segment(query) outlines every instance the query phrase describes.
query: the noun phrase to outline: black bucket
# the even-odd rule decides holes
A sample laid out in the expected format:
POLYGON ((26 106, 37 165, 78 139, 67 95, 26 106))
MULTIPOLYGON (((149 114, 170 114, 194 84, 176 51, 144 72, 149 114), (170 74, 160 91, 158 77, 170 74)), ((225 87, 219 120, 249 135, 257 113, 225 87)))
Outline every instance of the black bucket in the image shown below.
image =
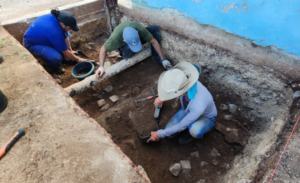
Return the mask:
POLYGON ((0 112, 1 114, 2 110, 3 112, 6 107, 8 102, 7 97, 3 94, 1 90, 0 91, 0 112))
POLYGON ((79 62, 81 63, 77 63, 73 68, 71 74, 72 72, 72 76, 76 78, 80 81, 91 75, 95 73, 94 70, 94 65, 90 62, 79 62), (78 76, 79 73, 87 73, 84 75, 78 76))
MULTIPOLYGON (((139 137, 142 142, 146 143, 151 136, 151 131, 149 135, 145 136, 141 136, 138 132, 137 130, 137 132, 139 137)), ((156 121, 157 130, 156 131, 160 130, 159 129, 157 122, 156 121)))

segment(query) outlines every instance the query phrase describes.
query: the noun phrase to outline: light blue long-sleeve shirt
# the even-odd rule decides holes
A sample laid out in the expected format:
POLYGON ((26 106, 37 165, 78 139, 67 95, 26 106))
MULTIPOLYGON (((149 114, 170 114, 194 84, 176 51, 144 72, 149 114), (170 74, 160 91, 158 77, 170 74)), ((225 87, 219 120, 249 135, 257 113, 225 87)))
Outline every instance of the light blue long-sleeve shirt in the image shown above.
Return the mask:
POLYGON ((207 118, 211 118, 217 116, 217 110, 213 100, 213 98, 211 94, 207 89, 206 87, 202 85, 198 80, 197 83, 197 92, 195 95, 194 99, 190 100, 190 101, 185 111, 187 115, 177 124, 167 129, 163 130, 158 130, 157 133, 158 137, 161 138, 171 135, 184 130, 192 123, 194 122, 202 115, 207 118))

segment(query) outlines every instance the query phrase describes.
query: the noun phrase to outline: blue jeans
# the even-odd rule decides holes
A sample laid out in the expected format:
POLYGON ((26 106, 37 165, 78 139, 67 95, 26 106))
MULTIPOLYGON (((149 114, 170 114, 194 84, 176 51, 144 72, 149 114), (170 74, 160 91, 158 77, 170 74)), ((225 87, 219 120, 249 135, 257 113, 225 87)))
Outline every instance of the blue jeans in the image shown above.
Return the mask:
MULTIPOLYGON (((210 118, 202 117, 200 116, 196 121, 189 125, 188 130, 189 128, 189 133, 195 138, 202 138, 204 134, 208 132, 214 127, 215 123, 215 117, 210 118)), ((171 127, 177 124, 187 115, 184 109, 182 107, 170 120, 167 124, 165 128, 166 129, 171 127)), ((170 136, 168 137, 171 138, 172 138, 179 134, 177 133, 170 136)))
MULTIPOLYGON (((61 66, 62 65, 63 55, 59 52, 53 47, 52 46, 38 45, 29 45, 26 43, 26 39, 23 40, 23 41, 25 48, 26 48, 33 54, 46 60, 47 64, 53 69, 55 69, 61 66)), ((71 43, 71 37, 69 33, 68 32, 68 36, 71 43)))

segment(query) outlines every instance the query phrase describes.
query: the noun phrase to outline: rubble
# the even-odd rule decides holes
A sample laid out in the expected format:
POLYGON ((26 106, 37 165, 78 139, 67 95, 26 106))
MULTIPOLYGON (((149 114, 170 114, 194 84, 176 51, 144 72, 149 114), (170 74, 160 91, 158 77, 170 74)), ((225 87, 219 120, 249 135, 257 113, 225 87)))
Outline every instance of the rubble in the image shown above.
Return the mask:
POLYGON ((116 95, 114 95, 109 98, 113 103, 114 103, 118 101, 119 99, 120 98, 116 95))
POLYGON ((113 88, 111 85, 108 85, 103 88, 104 91, 110 93, 108 92, 112 92, 113 88))
POLYGON ((201 179, 196 182, 197 183, 205 183, 205 180, 203 179, 201 179))
POLYGON ((194 157, 199 158, 199 152, 197 151, 192 153, 191 152, 191 157, 194 157))
POLYGON ((179 176, 178 175, 180 172, 182 168, 181 164, 180 163, 176 163, 172 165, 172 167, 171 165, 169 169, 171 173, 175 176, 179 176))
POLYGON ((224 119, 228 121, 230 121, 232 119, 232 115, 224 115, 224 119))
POLYGON ((294 91, 293 98, 299 98, 300 96, 300 91, 296 91, 295 93, 294 91))
POLYGON ((62 80, 58 78, 56 79, 55 79, 59 85, 60 84, 62 83, 62 80))
POLYGON ((214 157, 217 156, 221 156, 221 154, 214 148, 213 148, 210 155, 214 157))
POLYGON ((207 162, 203 161, 201 161, 200 166, 203 167, 205 165, 207 165, 207 162))
POLYGON ((228 106, 229 108, 229 112, 234 113, 236 112, 237 108, 237 106, 233 104, 229 104, 228 106))
POLYGON ((100 99, 102 100, 97 101, 98 106, 101 107, 105 105, 106 103, 104 99, 100 99))
POLYGON ((127 98, 129 97, 129 94, 128 93, 124 93, 122 96, 122 97, 127 98))
POLYGON ((224 111, 228 110, 228 108, 226 104, 221 104, 220 106, 220 110, 223 111, 224 111))
POLYGON ((100 110, 102 112, 107 110, 108 108, 109 110, 109 104, 107 104, 103 106, 100 110))
POLYGON ((189 173, 191 169, 191 165, 189 160, 181 160, 180 163, 184 174, 185 173, 189 173))
POLYGON ((241 143, 239 137, 239 131, 236 129, 227 128, 225 127, 221 124, 217 122, 216 121, 215 128, 215 129, 222 133, 225 137, 224 136, 225 140, 229 143, 239 143, 239 144, 241 143))

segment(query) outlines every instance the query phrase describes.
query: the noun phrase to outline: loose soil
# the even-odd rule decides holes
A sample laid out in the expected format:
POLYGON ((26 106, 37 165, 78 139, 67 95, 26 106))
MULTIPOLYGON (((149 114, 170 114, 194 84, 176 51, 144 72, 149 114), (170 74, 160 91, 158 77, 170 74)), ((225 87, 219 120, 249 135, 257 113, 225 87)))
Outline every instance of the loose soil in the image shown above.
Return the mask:
MULTIPOLYGON (((154 121, 154 112, 153 99, 141 102, 136 106, 133 98, 140 99, 152 95, 150 89, 153 88, 157 93, 157 81, 160 74, 164 69, 150 58, 144 61, 101 83, 86 91, 74 97, 75 101, 93 118, 104 128, 111 134, 113 140, 132 161, 137 165, 142 165, 152 182, 195 182, 201 179, 204 179, 209 182, 218 182, 222 181, 222 176, 232 166, 231 163, 235 156, 240 153, 243 148, 240 144, 228 144, 221 133, 214 129, 209 132, 201 139, 196 139, 184 146, 179 146, 177 142, 178 136, 172 139, 166 138, 162 139, 158 142, 144 143, 139 139, 137 132, 147 135, 155 127, 148 124, 154 121), (181 160, 190 160, 192 169, 189 174, 180 173, 178 177, 174 177, 168 170, 171 165, 181 160), (102 113, 96 103, 99 99, 104 99, 110 105, 110 109, 102 113), (107 93, 101 89, 107 85, 113 85, 113 92, 107 93), (113 103, 108 98, 114 94, 120 97, 119 102, 113 103), (219 157, 212 157, 211 152, 214 147, 222 155, 219 157), (191 157, 192 152, 199 152, 199 157, 191 157), (127 92, 128 97, 121 97, 127 92), (140 93, 136 91, 136 87, 140 89, 140 93), (201 167, 201 162, 205 164, 201 167)), ((159 122, 159 128, 164 128, 170 119, 180 108, 180 101, 175 109, 172 107, 176 99, 165 102, 161 110, 159 122)), ((236 123, 230 122, 223 120, 223 116, 226 112, 218 111, 218 115, 216 121, 227 127, 238 129, 240 133, 244 133, 243 129, 236 123)), ((224 96, 220 93, 216 94, 211 91, 215 99, 217 108, 223 103, 233 103, 238 99, 234 96, 231 98, 224 96)), ((239 116, 234 116, 234 118, 240 121, 250 131, 252 128, 245 119, 239 116)))

